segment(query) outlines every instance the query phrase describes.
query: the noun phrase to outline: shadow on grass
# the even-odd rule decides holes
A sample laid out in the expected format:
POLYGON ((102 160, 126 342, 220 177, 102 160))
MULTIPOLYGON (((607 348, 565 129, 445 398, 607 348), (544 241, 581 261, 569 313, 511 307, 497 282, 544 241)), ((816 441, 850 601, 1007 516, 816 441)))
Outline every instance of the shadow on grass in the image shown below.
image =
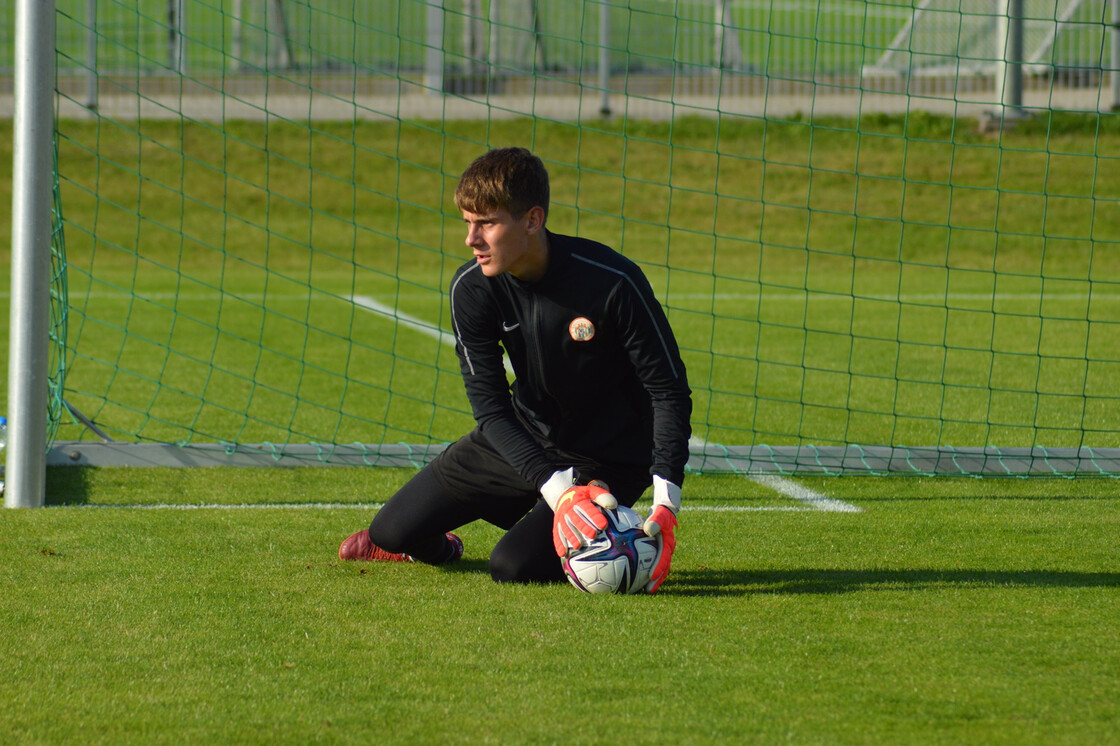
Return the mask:
MULTIPOLYGON (((872 591, 921 591, 939 588, 1120 588, 1120 573, 1047 570, 993 570, 883 569, 857 570, 804 568, 784 570, 674 569, 657 595, 664 596, 727 596, 816 594, 825 595, 872 591)), ((450 574, 489 574, 488 559, 465 559, 455 563, 437 566, 438 571, 450 574)))
POLYGON ((700 596, 727 596, 757 594, 835 594, 869 591, 917 591, 943 587, 1058 588, 1107 587, 1120 589, 1120 573, 1047 570, 996 570, 962 569, 957 570, 913 569, 890 570, 886 569, 856 570, 807 568, 784 570, 737 570, 687 569, 673 569, 662 590, 666 594, 700 596))
POLYGON ((69 505, 81 505, 88 504, 90 491, 91 475, 89 469, 82 467, 47 467, 45 476, 46 505, 58 506, 69 505))
POLYGON ((449 573, 460 574, 468 574, 479 573, 489 575, 490 572, 488 559, 463 559, 456 562, 444 565, 437 566, 440 571, 449 573))

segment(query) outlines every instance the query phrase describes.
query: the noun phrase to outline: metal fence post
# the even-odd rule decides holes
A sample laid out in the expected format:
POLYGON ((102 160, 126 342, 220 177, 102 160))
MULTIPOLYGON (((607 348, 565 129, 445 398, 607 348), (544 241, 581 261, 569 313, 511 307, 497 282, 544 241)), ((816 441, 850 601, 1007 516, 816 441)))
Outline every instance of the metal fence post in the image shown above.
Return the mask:
POLYGON ((1110 44, 1110 80, 1112 99, 1110 108, 1114 111, 1120 110, 1120 0, 1110 0, 1111 9, 1110 44))
POLYGON ((433 0, 426 7, 426 42, 424 80, 424 85, 429 95, 439 95, 443 93, 444 87, 444 60, 443 47, 444 13, 442 0, 433 0))
POLYGON ((97 15, 97 0, 86 0, 85 8, 86 30, 86 68, 85 72, 86 86, 86 108, 93 110, 97 109, 99 102, 98 54, 97 15))
POLYGON ((1002 95, 1003 117, 1020 115, 1022 108, 1022 74, 1023 52, 1023 0, 1007 0, 1007 12, 1008 20, 1006 45, 1005 49, 1006 71, 1002 95))
POLYGON ((611 20, 610 15, 611 7, 609 1, 605 0, 600 4, 599 53, 598 75, 600 92, 600 102, 599 111, 601 115, 607 116, 611 114, 610 91, 610 60, 611 20))

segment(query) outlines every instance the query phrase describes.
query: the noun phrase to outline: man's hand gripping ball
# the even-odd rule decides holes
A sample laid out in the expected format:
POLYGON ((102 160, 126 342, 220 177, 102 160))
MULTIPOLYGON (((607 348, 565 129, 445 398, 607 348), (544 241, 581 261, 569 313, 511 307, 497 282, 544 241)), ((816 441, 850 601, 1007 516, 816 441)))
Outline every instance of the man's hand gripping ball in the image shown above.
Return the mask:
POLYGON ((611 493, 602 487, 593 483, 587 486, 572 486, 561 496, 555 509, 553 529, 554 547, 559 557, 565 556, 569 551, 583 547, 609 525, 606 517, 600 508, 613 509, 617 507, 617 501, 611 493))
POLYGON ((675 533, 677 522, 676 514, 680 509, 681 487, 655 475, 654 480, 653 510, 642 526, 647 535, 652 537, 662 535, 662 550, 651 573, 651 578, 646 587, 647 593, 654 594, 668 575, 676 544, 675 533))
POLYGON ((570 551, 586 545, 608 526, 607 519, 601 509, 613 509, 617 507, 617 501, 603 483, 595 481, 585 486, 572 485, 572 468, 562 472, 556 472, 542 488, 541 493, 554 512, 553 531, 554 548, 558 556, 563 557, 570 551))

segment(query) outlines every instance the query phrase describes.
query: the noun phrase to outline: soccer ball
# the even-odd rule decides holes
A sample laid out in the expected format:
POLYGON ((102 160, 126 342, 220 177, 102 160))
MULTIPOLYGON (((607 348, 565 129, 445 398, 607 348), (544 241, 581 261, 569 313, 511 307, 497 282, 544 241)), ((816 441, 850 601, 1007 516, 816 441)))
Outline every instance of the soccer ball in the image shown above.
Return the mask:
POLYGON ((608 527, 585 547, 569 552, 562 561, 566 577, 577 588, 590 594, 631 594, 643 592, 650 579, 652 570, 660 553, 662 537, 648 537, 642 528, 644 519, 630 508, 620 506, 613 510, 604 510, 608 520, 608 527))

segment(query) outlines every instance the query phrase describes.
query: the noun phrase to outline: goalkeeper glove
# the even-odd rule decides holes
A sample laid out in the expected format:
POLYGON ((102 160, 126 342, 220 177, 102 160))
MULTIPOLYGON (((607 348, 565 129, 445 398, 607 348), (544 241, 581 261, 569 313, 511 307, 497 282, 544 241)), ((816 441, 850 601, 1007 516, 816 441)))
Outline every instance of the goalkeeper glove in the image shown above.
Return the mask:
POLYGON ((676 513, 680 510, 681 487, 659 476, 655 475, 653 479, 654 488, 652 512, 642 526, 647 536, 656 537, 659 533, 662 537, 662 548, 651 574, 651 578, 646 587, 647 592, 651 594, 655 593, 667 576, 676 544, 675 531, 677 524, 676 513))
POLYGON ((607 519, 600 508, 613 509, 617 507, 617 500, 599 481, 586 486, 574 486, 573 469, 558 471, 541 487, 541 494, 554 512, 553 531, 554 550, 562 558, 569 551, 585 545, 607 527, 607 519))

